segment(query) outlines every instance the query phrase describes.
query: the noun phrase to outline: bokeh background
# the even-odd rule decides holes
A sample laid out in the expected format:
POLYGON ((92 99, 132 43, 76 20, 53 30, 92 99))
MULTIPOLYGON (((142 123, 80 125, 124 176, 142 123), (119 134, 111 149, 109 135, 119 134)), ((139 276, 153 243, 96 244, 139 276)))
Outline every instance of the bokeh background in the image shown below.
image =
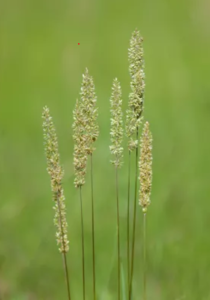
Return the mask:
MULTIPOLYGON (((144 38, 144 44, 146 72, 145 119, 149 120, 154 139, 153 154, 154 159, 152 196, 148 216, 148 299, 165 300, 210 300, 210 279, 210 186, 209 182, 210 154, 209 132, 210 124, 210 2, 206 0, 155 0, 126 1, 66 0, 0 0, 0 300, 67 299, 61 257, 56 247, 50 184, 44 156, 41 115, 44 104, 49 106, 57 131, 62 164, 65 170, 64 185, 68 215, 70 247, 68 260, 71 276, 72 299, 82 299, 80 220, 80 210, 78 192, 73 185, 74 178, 72 160, 73 147, 72 134, 72 111, 80 90, 82 75, 86 66, 94 78, 98 100, 100 133, 94 158, 94 183, 95 189, 97 286, 98 300, 116 299, 117 284, 116 253, 116 238, 114 169, 110 163, 109 138, 110 121, 109 102, 113 78, 117 76, 122 84, 124 107, 126 110, 130 90, 127 55, 131 33, 138 27, 144 38)), ((89 173, 84 191, 87 298, 92 300, 90 192, 89 173)), ((126 225, 127 169, 127 151, 125 151, 125 162, 120 174, 120 200, 122 260, 126 274, 126 225)), ((134 285, 134 299, 140 299, 142 294, 142 212, 138 208, 134 285)))

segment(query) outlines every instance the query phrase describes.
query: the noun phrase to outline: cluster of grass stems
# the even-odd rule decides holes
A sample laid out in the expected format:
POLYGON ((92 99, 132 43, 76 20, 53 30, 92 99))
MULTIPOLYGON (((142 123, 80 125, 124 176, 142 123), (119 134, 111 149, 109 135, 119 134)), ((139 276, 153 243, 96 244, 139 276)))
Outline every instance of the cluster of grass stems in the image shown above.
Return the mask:
MULTIPOLYGON (((145 83, 143 49, 142 45, 143 40, 138 30, 134 30, 130 41, 129 54, 129 71, 131 79, 131 91, 129 95, 128 106, 126 112, 125 133, 128 143, 128 163, 127 210, 127 299, 132 300, 132 286, 134 275, 135 255, 136 226, 138 194, 138 178, 140 183, 139 198, 139 204, 141 205, 143 213, 143 299, 146 300, 146 285, 147 281, 146 272, 146 221, 147 209, 150 202, 152 171, 152 138, 148 122, 144 123, 140 143, 139 139, 141 126, 143 122, 144 95, 145 83), (133 208, 131 215, 131 160, 131 155, 135 155, 135 174, 133 208), (142 150, 139 156, 139 147, 142 150), (130 229, 131 221, 132 225, 130 229)), ((81 220, 82 267, 82 278, 83 300, 85 300, 86 296, 85 259, 84 226, 83 197, 83 188, 87 171, 87 166, 88 158, 90 161, 90 176, 92 239, 92 279, 93 285, 92 290, 93 296, 93 300, 97 299, 96 287, 95 254, 95 234, 93 168, 93 155, 95 150, 94 144, 99 135, 99 128, 97 122, 98 114, 97 101, 93 79, 86 68, 83 75, 80 96, 80 100, 77 99, 73 115, 74 163, 75 176, 74 185, 78 190, 80 202, 81 220)), ((50 176, 53 195, 55 214, 54 222, 57 228, 56 238, 59 249, 63 257, 65 275, 67 291, 67 299, 71 300, 70 283, 70 277, 67 262, 67 253, 69 249, 67 231, 67 227, 64 192, 62 186, 62 180, 64 172, 60 164, 60 159, 57 138, 55 128, 48 108, 44 106, 43 113, 43 124, 45 148, 47 163, 47 170, 50 176)), ((113 82, 112 91, 110 100, 111 106, 111 142, 110 149, 112 157, 111 161, 114 166, 115 172, 116 200, 117 253, 117 273, 116 275, 118 300, 122 299, 121 274, 120 222, 119 176, 119 170, 123 162, 123 151, 122 142, 124 137, 122 103, 122 93, 120 83, 116 77, 113 82)))

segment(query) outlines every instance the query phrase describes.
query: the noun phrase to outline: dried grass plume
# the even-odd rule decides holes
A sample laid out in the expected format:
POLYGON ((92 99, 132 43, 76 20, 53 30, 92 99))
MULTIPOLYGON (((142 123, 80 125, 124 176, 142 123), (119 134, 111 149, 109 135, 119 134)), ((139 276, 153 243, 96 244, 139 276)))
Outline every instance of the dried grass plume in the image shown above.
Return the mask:
POLYGON ((75 177, 74 184, 76 188, 80 187, 85 184, 86 167, 87 163, 87 150, 86 152, 87 144, 87 140, 85 134, 85 119, 83 114, 82 113, 81 105, 77 99, 76 102, 75 108, 73 112, 73 120, 74 118, 73 127, 72 125, 73 129, 74 151, 74 162, 73 160, 74 165, 75 177))
POLYGON ((94 143, 97 139, 99 135, 99 128, 97 123, 98 113, 98 109, 96 106, 97 99, 95 91, 95 87, 94 85, 93 78, 89 73, 87 67, 83 76, 81 90, 80 94, 81 96, 81 112, 83 116, 84 126, 84 133, 86 136, 86 150, 87 154, 92 154, 95 149, 93 146, 93 141, 94 143))
POLYGON ((51 178, 51 188, 53 193, 54 207, 55 212, 54 223, 57 228, 56 237, 57 243, 59 247, 60 252, 64 253, 68 252, 69 248, 69 243, 67 235, 67 227, 66 214, 65 199, 64 192, 62 186, 62 180, 64 173, 60 165, 60 156, 58 150, 58 143, 55 128, 51 117, 49 111, 49 109, 45 106, 43 109, 42 119, 43 117, 43 126, 44 138, 45 150, 47 161, 47 171, 51 178))
POLYGON ((139 166, 140 176, 139 175, 140 182, 139 203, 142 207, 143 212, 147 212, 147 208, 150 204, 150 200, 152 181, 152 135, 149 128, 149 122, 145 122, 142 133, 141 142, 141 153, 139 162, 139 166))
POLYGON ((143 39, 140 34, 140 32, 136 29, 133 33, 130 41, 129 56, 128 54, 129 62, 129 70, 131 78, 131 84, 130 82, 131 92, 129 95, 129 99, 128 108, 126 114, 126 134, 129 140, 128 145, 129 151, 133 151, 138 146, 138 142, 134 136, 142 121, 142 116, 144 99, 145 81, 144 64, 143 49, 142 42, 143 44, 143 39))
POLYGON ((112 145, 110 147, 111 154, 113 154, 114 158, 111 162, 116 166, 114 167, 119 167, 122 165, 123 149, 122 145, 123 135, 123 123, 122 116, 123 118, 122 107, 122 96, 121 87, 119 82, 117 78, 115 78, 113 82, 112 93, 110 101, 111 103, 111 129, 110 133, 111 137, 111 141, 112 145))

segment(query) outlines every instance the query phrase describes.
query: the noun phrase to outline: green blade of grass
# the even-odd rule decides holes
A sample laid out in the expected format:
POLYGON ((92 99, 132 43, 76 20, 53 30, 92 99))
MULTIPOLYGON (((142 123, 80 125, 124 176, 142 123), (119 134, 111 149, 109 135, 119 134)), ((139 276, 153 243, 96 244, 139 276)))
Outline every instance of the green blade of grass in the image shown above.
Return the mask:
POLYGON ((125 279, 125 275, 124 268, 122 262, 121 263, 121 284, 122 296, 122 300, 126 300, 126 294, 125 279))

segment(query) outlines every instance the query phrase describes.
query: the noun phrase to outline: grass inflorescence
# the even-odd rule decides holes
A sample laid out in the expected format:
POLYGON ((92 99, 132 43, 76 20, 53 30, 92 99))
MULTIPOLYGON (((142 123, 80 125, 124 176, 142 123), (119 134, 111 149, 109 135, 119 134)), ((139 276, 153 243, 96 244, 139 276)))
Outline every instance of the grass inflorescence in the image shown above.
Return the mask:
POLYGON ((55 214, 54 223, 57 228, 56 237, 57 243, 59 246, 59 250, 62 254, 63 258, 67 289, 68 297, 69 300, 71 299, 70 293, 69 274, 67 263, 67 259, 66 254, 69 249, 69 243, 67 235, 67 228, 66 213, 64 192, 62 186, 62 180, 64 173, 61 167, 60 162, 60 155, 59 155, 57 138, 55 128, 48 108, 44 106, 42 115, 43 119, 43 128, 44 134, 45 150, 47 161, 47 171, 51 178, 51 187, 53 194, 54 206, 55 214))
POLYGON ((110 150, 113 157, 112 163, 115 167, 116 194, 116 200, 117 222, 117 243, 118 255, 117 253, 118 261, 118 300, 122 299, 121 298, 121 272, 120 249, 120 223, 119 200, 119 192, 118 173, 118 169, 122 166, 123 149, 122 145, 123 135, 123 124, 122 101, 122 93, 120 83, 116 77, 113 82, 112 93, 110 101, 111 103, 111 132, 110 130, 111 138, 111 143, 110 150))

